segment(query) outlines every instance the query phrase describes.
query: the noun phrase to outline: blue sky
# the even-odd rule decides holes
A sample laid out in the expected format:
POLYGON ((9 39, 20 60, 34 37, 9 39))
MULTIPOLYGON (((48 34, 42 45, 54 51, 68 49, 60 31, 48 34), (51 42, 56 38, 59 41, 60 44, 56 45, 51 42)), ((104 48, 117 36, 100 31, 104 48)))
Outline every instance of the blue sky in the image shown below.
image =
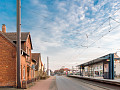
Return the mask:
MULTIPOLYGON (((76 65, 90 60, 111 52, 115 52, 119 49, 120 43, 119 41, 120 31, 119 32, 120 27, 118 27, 120 19, 120 1, 118 0, 20 0, 22 1, 21 5, 22 9, 22 15, 21 13, 22 19, 22 29, 20 29, 24 32, 30 32, 32 37, 33 47, 34 48, 33 52, 40 52, 42 55, 42 59, 45 64, 47 56, 49 56, 50 60, 50 68, 54 70, 63 66, 69 67, 76 66, 76 65)), ((2 24, 6 24, 7 28, 7 32, 15 32, 16 30, 16 0, 0 0, 0 27, 2 27, 2 24)))

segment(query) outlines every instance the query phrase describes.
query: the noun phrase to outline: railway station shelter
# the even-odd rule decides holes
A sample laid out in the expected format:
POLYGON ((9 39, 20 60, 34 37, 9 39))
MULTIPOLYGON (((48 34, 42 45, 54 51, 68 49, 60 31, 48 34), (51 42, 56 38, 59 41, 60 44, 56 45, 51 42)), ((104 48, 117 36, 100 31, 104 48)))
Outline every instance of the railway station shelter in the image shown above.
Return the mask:
POLYGON ((105 79, 114 79, 115 72, 114 69, 114 63, 117 59, 118 60, 120 61, 120 60, 119 56, 114 53, 109 53, 111 54, 108 54, 104 56, 98 58, 82 64, 78 65, 78 66, 80 70, 80 76, 96 77, 101 77, 105 79))

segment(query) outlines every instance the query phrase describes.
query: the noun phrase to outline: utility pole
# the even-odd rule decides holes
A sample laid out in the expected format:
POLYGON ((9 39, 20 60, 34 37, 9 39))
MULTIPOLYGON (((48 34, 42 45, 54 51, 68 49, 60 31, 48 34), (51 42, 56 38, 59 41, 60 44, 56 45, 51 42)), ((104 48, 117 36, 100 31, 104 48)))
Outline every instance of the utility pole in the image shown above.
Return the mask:
POLYGON ((49 64, 49 58, 47 56, 47 75, 50 76, 49 64))
POLYGON ((20 0, 15 1, 17 2, 17 88, 21 88, 21 0, 20 0))

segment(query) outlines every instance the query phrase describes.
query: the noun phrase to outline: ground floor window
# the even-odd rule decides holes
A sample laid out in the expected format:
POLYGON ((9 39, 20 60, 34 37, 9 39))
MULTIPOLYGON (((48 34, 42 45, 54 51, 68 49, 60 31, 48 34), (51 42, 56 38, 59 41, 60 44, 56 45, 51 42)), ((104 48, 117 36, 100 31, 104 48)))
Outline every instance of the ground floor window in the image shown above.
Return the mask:
POLYGON ((31 79, 32 77, 32 69, 31 71, 31 79))
POLYGON ((25 80, 25 65, 23 68, 23 80, 25 80))

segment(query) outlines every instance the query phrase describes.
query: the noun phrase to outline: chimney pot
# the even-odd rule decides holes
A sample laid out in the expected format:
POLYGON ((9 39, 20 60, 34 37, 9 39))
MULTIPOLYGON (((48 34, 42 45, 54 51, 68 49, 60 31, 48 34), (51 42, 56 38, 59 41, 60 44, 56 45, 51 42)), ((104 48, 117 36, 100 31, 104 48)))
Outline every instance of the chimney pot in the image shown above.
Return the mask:
POLYGON ((6 25, 4 24, 2 24, 2 32, 5 33, 6 33, 6 25))

